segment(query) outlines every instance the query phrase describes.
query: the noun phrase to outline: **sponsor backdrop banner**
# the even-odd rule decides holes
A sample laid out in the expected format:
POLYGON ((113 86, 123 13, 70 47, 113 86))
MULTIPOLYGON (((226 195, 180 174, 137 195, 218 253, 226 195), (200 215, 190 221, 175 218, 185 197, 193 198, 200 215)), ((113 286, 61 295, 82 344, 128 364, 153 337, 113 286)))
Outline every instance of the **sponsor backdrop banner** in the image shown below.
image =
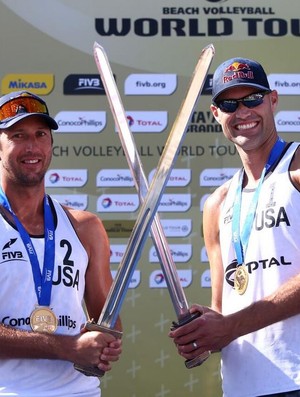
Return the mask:
MULTIPOLYGON (((215 0, 172 0, 148 2, 137 0, 86 1, 72 0, 1 0, 0 4, 1 70, 1 94, 25 88, 44 97, 60 128, 54 135, 53 161, 46 177, 46 187, 60 202, 75 208, 91 210, 103 219, 111 240, 111 271, 116 273, 139 209, 140 203, 120 142, 92 53, 95 40, 106 49, 147 177, 151 180, 202 48, 211 43, 215 46, 216 54, 201 98, 192 116, 186 136, 159 207, 159 212, 188 301, 210 305, 210 273, 202 235, 202 210, 205 199, 216 187, 230 178, 240 165, 234 146, 227 142, 209 110, 212 72, 220 62, 231 57, 240 56, 257 59, 264 65, 273 88, 279 90, 280 102, 276 115, 277 128, 284 139, 297 140, 300 129, 300 63, 298 50, 300 33, 299 0, 289 0, 288 5, 280 0, 267 1, 215 0)), ((175 315, 153 243, 149 237, 131 282, 121 313, 124 326, 124 352, 122 358, 102 380, 103 396, 146 397, 220 396, 219 355, 215 354, 200 367, 187 370, 167 335, 175 315)))

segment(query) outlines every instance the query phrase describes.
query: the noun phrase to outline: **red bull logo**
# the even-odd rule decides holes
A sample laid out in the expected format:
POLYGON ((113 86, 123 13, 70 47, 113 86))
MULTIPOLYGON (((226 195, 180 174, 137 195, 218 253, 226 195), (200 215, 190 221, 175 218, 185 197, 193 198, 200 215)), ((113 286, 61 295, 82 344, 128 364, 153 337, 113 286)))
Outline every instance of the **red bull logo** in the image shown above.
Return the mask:
POLYGON ((224 74, 226 74, 228 72, 235 72, 243 70, 250 70, 250 68, 248 64, 246 63, 234 62, 225 69, 224 74))
POLYGON ((253 72, 250 67, 247 63, 234 62, 225 69, 223 79, 223 83, 226 83, 231 81, 234 79, 240 79, 253 80, 254 76, 253 72))

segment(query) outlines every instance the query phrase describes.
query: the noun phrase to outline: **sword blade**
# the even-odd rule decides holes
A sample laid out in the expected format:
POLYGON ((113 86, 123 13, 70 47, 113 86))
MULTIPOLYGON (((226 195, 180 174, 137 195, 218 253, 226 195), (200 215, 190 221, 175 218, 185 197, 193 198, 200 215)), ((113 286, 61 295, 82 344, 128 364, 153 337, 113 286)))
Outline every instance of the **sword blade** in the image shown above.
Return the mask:
MULTIPOLYGON (((102 311, 97 323, 109 329, 113 328, 115 324, 121 308, 131 278, 140 256, 161 199, 166 184, 172 168, 177 156, 178 150, 185 135, 190 118, 204 84, 214 53, 214 47, 211 44, 203 49, 200 57, 192 77, 186 97, 181 106, 168 138, 150 187, 143 183, 145 176, 140 166, 136 166, 139 162, 136 156, 137 152, 132 145, 128 153, 128 157, 135 170, 136 178, 138 185, 145 189, 140 195, 144 200, 121 262, 102 311)), ((184 311, 188 310, 184 294, 180 290, 180 299, 176 296, 178 292, 178 285, 175 286, 173 299, 177 310, 181 310, 178 304, 179 300, 184 306, 184 311)), ((94 50, 97 63, 99 53, 99 45, 95 43, 94 50)), ((114 92, 110 100, 118 100, 118 92, 114 92)), ((120 117, 123 113, 123 109, 117 108, 115 113, 120 117)), ((121 116, 122 125, 125 129, 125 123, 127 126, 127 119, 121 116)), ((178 281, 175 275, 175 284, 178 281)))
MULTIPOLYGON (((101 77, 115 122, 126 158, 138 192, 141 202, 143 202, 149 189, 148 183, 132 133, 129 127, 127 118, 117 86, 105 51, 97 42, 94 46, 94 54, 99 73, 101 77)), ((151 229, 151 234, 162 268, 174 308, 179 321, 185 321, 190 315, 188 304, 173 260, 171 252, 166 240, 158 214, 155 214, 151 229)))

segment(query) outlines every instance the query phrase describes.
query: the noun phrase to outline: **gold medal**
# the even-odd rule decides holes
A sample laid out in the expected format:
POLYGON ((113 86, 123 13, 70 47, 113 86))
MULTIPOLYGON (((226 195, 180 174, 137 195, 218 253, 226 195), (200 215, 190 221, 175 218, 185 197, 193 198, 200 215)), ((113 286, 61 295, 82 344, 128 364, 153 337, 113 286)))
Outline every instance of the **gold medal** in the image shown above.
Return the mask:
POLYGON ((244 294, 247 288, 249 279, 249 275, 246 269, 245 265, 239 265, 236 269, 235 273, 234 282, 234 286, 235 290, 241 295, 244 294))
POLYGON ((47 307, 41 306, 39 306, 31 313, 30 318, 30 324, 33 331, 36 332, 54 333, 56 331, 58 324, 57 318, 51 309, 47 307))

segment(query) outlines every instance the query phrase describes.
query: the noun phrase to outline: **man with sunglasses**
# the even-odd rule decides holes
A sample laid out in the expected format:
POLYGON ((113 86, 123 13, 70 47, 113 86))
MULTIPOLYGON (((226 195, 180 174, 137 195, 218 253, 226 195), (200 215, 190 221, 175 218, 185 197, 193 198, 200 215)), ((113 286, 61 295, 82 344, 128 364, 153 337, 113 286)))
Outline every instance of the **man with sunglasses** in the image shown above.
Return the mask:
MULTIPOLYGON (((0 199, 0 245, 1 249, 0 274, 0 396, 45 397, 65 396, 100 397, 99 378, 86 376, 74 368, 74 364, 85 367, 97 367, 102 371, 109 371, 113 362, 117 361, 121 352, 121 341, 112 335, 95 331, 86 332, 82 327, 86 320, 86 311, 91 318, 98 319, 112 282, 109 264, 110 260, 109 241, 102 223, 98 217, 86 211, 80 211, 62 206, 45 194, 44 177, 52 158, 52 130, 58 129, 57 123, 49 114, 46 103, 37 96, 25 91, 19 91, 0 97, 0 172, 1 176, 0 199)), ((122 328, 119 320, 118 329, 122 328)))
POLYGON ((212 301, 211 308, 193 304, 191 311, 200 313, 199 317, 188 324, 170 332, 180 354, 190 360, 205 352, 221 351, 222 364, 221 368, 224 397, 259 397, 263 396, 284 397, 300 396, 300 215, 299 207, 300 175, 300 153, 298 143, 285 143, 277 134, 274 118, 274 114, 278 101, 278 93, 270 88, 266 74, 261 65, 252 59, 235 58, 222 63, 216 70, 213 77, 211 112, 222 127, 225 137, 235 145, 242 162, 243 167, 232 179, 217 189, 206 201, 203 218, 204 238, 211 269, 212 301))

